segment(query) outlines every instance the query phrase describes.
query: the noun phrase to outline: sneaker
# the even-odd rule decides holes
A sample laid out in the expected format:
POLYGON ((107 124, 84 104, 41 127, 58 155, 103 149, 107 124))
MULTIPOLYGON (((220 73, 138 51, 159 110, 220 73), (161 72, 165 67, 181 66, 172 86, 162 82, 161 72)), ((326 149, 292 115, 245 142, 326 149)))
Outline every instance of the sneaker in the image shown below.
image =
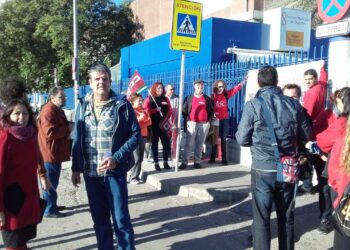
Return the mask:
POLYGON ((140 181, 139 180, 135 178, 136 179, 132 179, 130 182, 130 184, 135 185, 140 184, 140 181))
POLYGON ((156 171, 161 171, 161 169, 158 163, 157 164, 156 162, 154 166, 156 171))
POLYGON ((163 165, 164 169, 166 169, 170 170, 171 168, 167 162, 163 162, 165 163, 163 165))
POLYGON ((325 235, 329 233, 333 230, 333 227, 329 219, 321 219, 320 226, 319 224, 318 230, 320 233, 325 235))
POLYGON ((203 168, 202 167, 200 163, 199 163, 194 163, 193 167, 197 169, 203 168))
POLYGON ((183 169, 187 168, 187 164, 183 163, 179 166, 179 169, 183 170, 183 169))

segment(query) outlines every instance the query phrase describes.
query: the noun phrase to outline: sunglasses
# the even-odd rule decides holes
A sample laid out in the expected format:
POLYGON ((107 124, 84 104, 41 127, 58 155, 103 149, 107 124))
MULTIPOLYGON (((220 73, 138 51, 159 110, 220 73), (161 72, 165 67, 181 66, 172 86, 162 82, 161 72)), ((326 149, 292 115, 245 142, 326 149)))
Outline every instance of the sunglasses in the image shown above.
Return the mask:
POLYGON ((224 86, 218 86, 218 88, 224 88, 224 86))

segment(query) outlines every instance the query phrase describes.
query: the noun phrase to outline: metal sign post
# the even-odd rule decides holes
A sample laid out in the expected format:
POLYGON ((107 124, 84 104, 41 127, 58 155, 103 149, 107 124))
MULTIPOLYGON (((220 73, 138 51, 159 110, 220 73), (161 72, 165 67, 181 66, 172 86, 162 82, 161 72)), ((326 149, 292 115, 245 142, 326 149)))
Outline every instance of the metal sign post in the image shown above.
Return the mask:
POLYGON ((201 34, 202 18, 202 4, 194 2, 181 0, 174 0, 173 9, 173 15, 171 35, 170 44, 170 48, 174 50, 182 50, 181 60, 180 87, 179 99, 177 133, 176 148, 175 171, 177 172, 178 170, 180 151, 181 128, 182 110, 184 95, 185 62, 185 51, 191 51, 196 52, 200 51, 201 34))
POLYGON ((177 172, 178 171, 179 159, 181 147, 180 149, 181 141, 180 142, 181 137, 181 126, 182 110, 184 95, 184 85, 185 65, 185 51, 182 51, 181 62, 180 84, 180 93, 179 97, 178 114, 178 118, 177 123, 178 121, 177 127, 178 131, 177 131, 176 150, 175 168, 175 172, 177 172))

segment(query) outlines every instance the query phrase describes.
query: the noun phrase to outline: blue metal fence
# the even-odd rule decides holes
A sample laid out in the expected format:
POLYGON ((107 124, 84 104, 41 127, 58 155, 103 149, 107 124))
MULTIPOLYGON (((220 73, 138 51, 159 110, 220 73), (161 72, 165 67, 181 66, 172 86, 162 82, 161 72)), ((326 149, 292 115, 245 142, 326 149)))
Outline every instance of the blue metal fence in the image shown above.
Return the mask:
MULTIPOLYGON (((240 83, 249 70, 254 69, 258 69, 263 66, 270 65, 277 67, 299 64, 324 59, 326 62, 328 57, 323 54, 323 46, 318 48, 313 48, 313 58, 310 57, 309 51, 292 51, 281 54, 275 54, 250 58, 243 61, 226 62, 185 69, 184 92, 184 97, 192 93, 193 93, 193 82, 197 79, 205 80, 204 89, 205 94, 210 95, 212 92, 212 83, 220 78, 227 83, 227 88, 229 89, 240 83)), ((230 117, 230 125, 229 136, 233 135, 236 129, 236 125, 240 119, 244 103, 245 91, 245 88, 229 100, 228 105, 230 117)), ((153 83, 158 81, 163 83, 164 85, 171 84, 175 87, 175 94, 179 94, 180 70, 177 71, 165 72, 149 75, 142 75, 146 85, 150 87, 153 83)), ((128 86, 127 85, 129 79, 123 79, 123 82, 120 82, 120 90, 126 90, 128 86)), ((146 90, 143 95, 147 95, 146 90)))
MULTIPOLYGON (((324 51, 323 47, 313 48, 312 58, 310 55, 309 51, 292 51, 281 54, 276 54, 265 56, 251 57, 243 61, 226 62, 189 68, 185 70, 184 89, 184 96, 186 96, 193 93, 193 82, 197 79, 201 79, 205 81, 204 87, 204 92, 209 96, 212 92, 212 83, 217 80, 220 79, 224 80, 227 84, 228 89, 232 88, 242 81, 243 77, 247 74, 247 71, 254 69, 258 69, 263 66, 270 65, 277 67, 304 63, 323 59, 323 60, 327 61, 327 55, 324 55, 324 51)), ((236 125, 240 119, 244 103, 245 92, 245 88, 233 97, 229 99, 228 104, 230 119, 230 123, 229 136, 234 134, 236 129, 236 125)), ((164 85, 171 84, 175 87, 175 94, 179 94, 180 70, 177 71, 165 72, 149 75, 141 75, 145 82, 149 88, 154 82, 161 81, 164 85)), ((117 92, 127 90, 129 79, 124 79, 122 81, 112 84, 112 89, 117 92)), ((74 108, 74 93, 73 88, 66 88, 65 92, 67 96, 67 108, 74 108)), ((80 86, 80 96, 85 96, 90 90, 90 85, 80 86)), ((147 96, 147 91, 144 91, 142 95, 147 96)))

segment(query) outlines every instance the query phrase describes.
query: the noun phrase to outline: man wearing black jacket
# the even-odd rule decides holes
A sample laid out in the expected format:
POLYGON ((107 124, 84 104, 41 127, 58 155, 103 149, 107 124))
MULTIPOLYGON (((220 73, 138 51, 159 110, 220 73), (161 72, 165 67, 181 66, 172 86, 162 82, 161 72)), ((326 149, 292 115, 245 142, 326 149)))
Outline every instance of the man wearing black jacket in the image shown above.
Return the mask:
POLYGON ((278 79, 277 70, 271 66, 265 66, 259 70, 258 79, 259 90, 255 98, 247 102, 244 108, 241 120, 236 135, 237 142, 243 146, 250 146, 252 155, 251 186, 252 192, 253 223, 252 228, 254 241, 253 242, 253 250, 262 249, 260 250, 271 249, 270 220, 273 204, 274 202, 276 210, 278 225, 278 233, 279 249, 294 249, 294 200, 295 184, 277 182, 277 161, 275 157, 270 134, 268 128, 267 121, 264 116, 262 107, 258 97, 261 97, 264 101, 270 114, 280 156, 293 156, 296 152, 296 147, 300 142, 305 141, 311 136, 311 128, 298 101, 283 95, 282 91, 277 85, 278 79))

